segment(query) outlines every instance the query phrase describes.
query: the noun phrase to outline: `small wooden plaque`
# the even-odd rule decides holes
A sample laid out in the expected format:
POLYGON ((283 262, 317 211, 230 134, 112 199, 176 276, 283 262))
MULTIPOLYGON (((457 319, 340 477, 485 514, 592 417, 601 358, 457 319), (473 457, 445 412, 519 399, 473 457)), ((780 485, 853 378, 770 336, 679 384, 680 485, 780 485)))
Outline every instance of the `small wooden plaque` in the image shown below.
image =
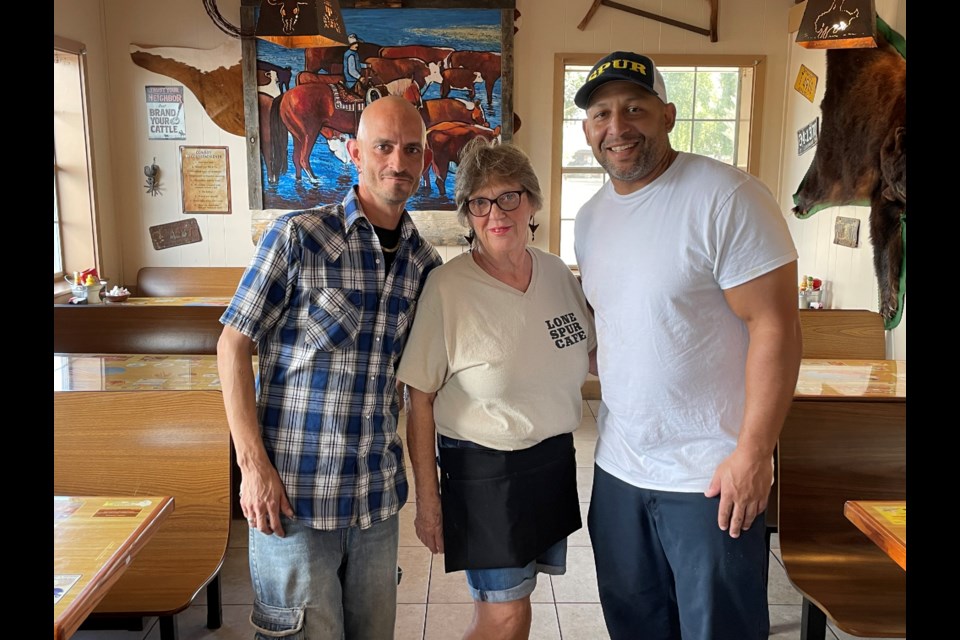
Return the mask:
POLYGON ((188 244, 200 242, 202 238, 196 218, 190 218, 184 220, 153 226, 149 228, 151 239, 155 250, 160 250, 188 244))
POLYGON ((854 248, 858 247, 859 243, 859 231, 860 221, 855 218, 850 218, 837 216, 835 223, 835 233, 833 243, 839 245, 854 248))

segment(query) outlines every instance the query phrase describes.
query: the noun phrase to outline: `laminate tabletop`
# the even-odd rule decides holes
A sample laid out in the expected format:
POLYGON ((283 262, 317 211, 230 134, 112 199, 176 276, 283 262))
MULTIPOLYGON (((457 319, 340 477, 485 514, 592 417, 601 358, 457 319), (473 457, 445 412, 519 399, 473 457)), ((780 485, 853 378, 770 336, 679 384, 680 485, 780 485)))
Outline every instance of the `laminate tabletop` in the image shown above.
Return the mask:
POLYGON ((174 498, 164 496, 101 496, 97 497, 77 496, 54 496, 54 640, 65 640, 71 636, 94 609, 144 546, 174 509, 174 498))

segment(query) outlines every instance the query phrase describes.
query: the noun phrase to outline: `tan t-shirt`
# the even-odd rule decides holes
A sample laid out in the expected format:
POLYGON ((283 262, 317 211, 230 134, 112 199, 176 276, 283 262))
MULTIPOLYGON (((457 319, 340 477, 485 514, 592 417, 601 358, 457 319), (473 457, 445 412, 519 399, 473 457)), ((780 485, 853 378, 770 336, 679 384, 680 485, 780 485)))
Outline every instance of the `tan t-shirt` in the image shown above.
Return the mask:
POLYGON ((577 279, 559 257, 530 247, 533 266, 531 282, 526 292, 521 292, 487 274, 475 262, 471 254, 464 253, 431 272, 417 307, 415 319, 397 374, 399 380, 425 393, 437 392, 433 411, 438 433, 500 450, 525 449, 553 436, 574 431, 581 421, 581 386, 588 372, 588 352, 596 346, 594 324, 577 279))

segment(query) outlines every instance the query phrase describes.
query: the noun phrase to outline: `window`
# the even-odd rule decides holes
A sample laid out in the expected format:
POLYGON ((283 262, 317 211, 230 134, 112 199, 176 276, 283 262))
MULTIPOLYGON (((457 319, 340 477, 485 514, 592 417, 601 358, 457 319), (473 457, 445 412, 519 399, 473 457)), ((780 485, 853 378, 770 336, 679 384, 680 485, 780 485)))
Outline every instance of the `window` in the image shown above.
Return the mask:
POLYGON ((63 275, 63 263, 60 222, 57 186, 57 171, 56 158, 54 155, 53 206, 54 239, 53 243, 54 247, 54 261, 53 265, 54 273, 54 278, 57 279, 63 275))
MULTIPOLYGON (((736 166, 757 175, 763 57, 743 56, 697 56, 663 55, 655 58, 663 77, 669 99, 677 108, 676 126, 669 136, 674 149, 702 154, 736 166)), ((551 251, 558 254, 570 265, 575 265, 574 244, 574 224, 578 210, 607 180, 604 169, 598 164, 584 137, 581 124, 585 113, 574 104, 574 94, 584 82, 592 66, 604 54, 557 54, 555 72, 558 112, 555 118, 554 153, 551 205, 551 251)))
POLYGON ((54 142, 54 274, 55 296, 59 285, 64 285, 63 274, 99 266, 97 245, 96 210, 86 80, 85 47, 80 43, 54 36, 54 68, 53 81, 54 99, 53 120, 54 142))

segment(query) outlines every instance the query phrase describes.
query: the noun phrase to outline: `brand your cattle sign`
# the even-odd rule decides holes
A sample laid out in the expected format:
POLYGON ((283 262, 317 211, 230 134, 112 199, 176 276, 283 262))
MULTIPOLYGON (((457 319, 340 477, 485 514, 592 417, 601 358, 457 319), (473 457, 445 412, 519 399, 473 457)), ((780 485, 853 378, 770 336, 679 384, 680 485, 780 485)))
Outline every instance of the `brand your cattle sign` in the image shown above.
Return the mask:
POLYGON ((163 139, 186 140, 184 109, 183 86, 146 86, 146 102, 148 122, 148 139, 163 139))

